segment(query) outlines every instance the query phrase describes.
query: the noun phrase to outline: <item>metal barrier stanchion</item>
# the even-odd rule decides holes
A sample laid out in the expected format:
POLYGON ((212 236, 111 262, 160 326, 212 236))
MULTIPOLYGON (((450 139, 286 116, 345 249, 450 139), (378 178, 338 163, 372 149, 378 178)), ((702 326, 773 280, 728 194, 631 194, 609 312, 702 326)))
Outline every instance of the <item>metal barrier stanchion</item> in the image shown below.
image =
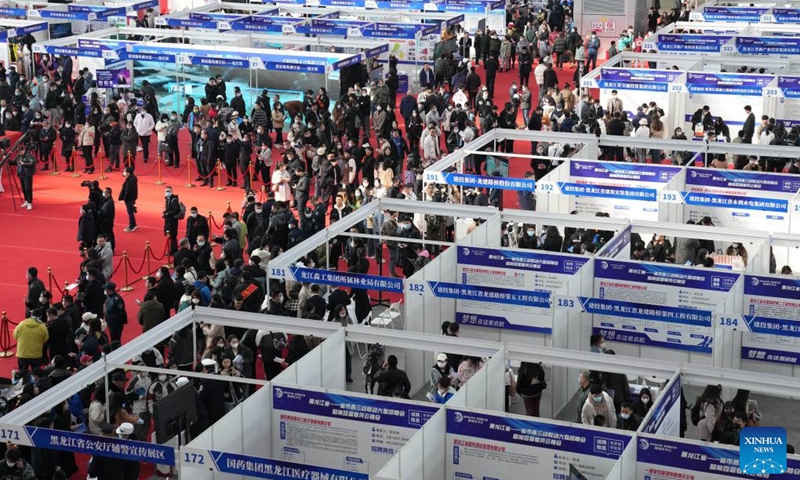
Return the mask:
POLYGON ((254 165, 251 161, 248 165, 249 174, 250 180, 249 186, 250 188, 254 188, 254 174, 255 172, 254 165))
POLYGON ((231 206, 231 202, 229 200, 227 203, 227 207, 226 212, 228 213, 232 213, 233 211, 231 206))
POLYGON ((188 179, 187 183, 184 187, 191 188, 195 187, 195 186, 192 182, 192 169, 191 156, 187 157, 187 164, 186 162, 187 170, 187 179, 188 179))
POLYGON ((64 281, 64 288, 62 292, 62 297, 65 295, 67 295, 69 291, 69 282, 64 281))
POLYGON ((55 153, 55 149, 54 149, 52 150, 51 151, 50 160, 52 164, 52 170, 50 173, 51 176, 57 176, 61 174, 58 170, 57 156, 55 153))
POLYGON ((15 353, 13 349, 16 345, 11 343, 11 334, 9 331, 10 325, 13 323, 8 319, 6 311, 3 311, 0 320, 0 358, 5 358, 13 356, 15 353))
POLYGON ((157 166, 157 170, 158 180, 154 183, 157 185, 162 185, 166 183, 162 180, 162 165, 160 159, 160 154, 156 159, 157 166))
POLYGON ((47 267, 48 279, 48 291, 52 293, 53 281, 52 267, 47 267))
POLYGON ((101 142, 98 158, 99 160, 99 174, 97 178, 99 180, 104 180, 108 178, 105 174, 104 165, 104 161, 105 154, 104 149, 101 142))
POLYGON ((76 171, 76 163, 77 151, 73 149, 72 154, 70 159, 71 163, 71 168, 72 174, 70 175, 72 178, 76 178, 81 177, 81 174, 76 171))
POLYGON ((124 265, 124 286, 119 290, 123 292, 128 292, 133 290, 133 287, 130 285, 128 273, 128 255, 127 251, 123 251, 122 257, 122 261, 124 265))
POLYGON ((146 240, 145 258, 147 266, 147 270, 146 275, 142 276, 145 281, 152 270, 151 269, 151 261, 150 263, 151 255, 151 251, 150 242, 146 240))
POLYGON ((216 188, 217 191, 221 191, 225 190, 225 188, 222 184, 222 166, 221 162, 218 161, 216 166, 217 170, 218 181, 218 185, 216 188))

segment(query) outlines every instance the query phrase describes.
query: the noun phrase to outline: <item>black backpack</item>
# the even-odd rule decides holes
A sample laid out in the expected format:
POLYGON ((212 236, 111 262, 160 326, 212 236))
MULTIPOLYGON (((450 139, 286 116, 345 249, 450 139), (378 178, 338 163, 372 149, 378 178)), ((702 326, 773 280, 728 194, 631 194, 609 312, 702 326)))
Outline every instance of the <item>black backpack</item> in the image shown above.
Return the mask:
POLYGON ((701 419, 701 402, 699 397, 695 402, 691 409, 690 413, 691 417, 691 423, 696 427, 701 419))
POLYGON ((380 343, 369 344, 367 355, 362 370, 365 375, 370 376, 374 375, 381 368, 380 361, 383 358, 385 351, 384 347, 380 343))

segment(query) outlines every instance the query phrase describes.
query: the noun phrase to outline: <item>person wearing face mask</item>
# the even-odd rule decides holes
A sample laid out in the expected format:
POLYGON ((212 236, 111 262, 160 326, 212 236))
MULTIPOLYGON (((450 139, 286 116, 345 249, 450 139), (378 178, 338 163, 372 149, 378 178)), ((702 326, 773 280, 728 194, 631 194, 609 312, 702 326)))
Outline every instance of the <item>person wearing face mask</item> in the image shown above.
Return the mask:
POLYGON ((599 334, 595 335, 591 335, 590 340, 590 351, 594 353, 606 353, 605 339, 603 335, 599 334))
MULTIPOLYGON (((735 445, 739 435, 739 427, 734 423, 736 412, 732 402, 725 402, 715 424, 712 434, 711 441, 731 445, 735 445)), ((747 418, 745 413, 743 425, 746 425, 747 418)))
MULTIPOLYGON (((145 110, 140 108, 139 112, 136 116, 133 124, 138 136, 138 138, 141 142, 144 163, 147 163, 149 159, 149 147, 151 135, 155 126, 155 122, 152 115, 145 110)), ((135 158, 135 149, 133 153, 133 158, 135 158)))
POLYGON ((602 415, 606 418, 608 427, 612 428, 616 428, 617 424, 617 419, 614 408, 613 400, 607 393, 603 391, 602 386, 598 384, 592 384, 590 388, 590 392, 588 397, 583 405, 581 412, 581 422, 585 425, 594 425, 594 418, 598 415, 602 415))
POLYGON ((107 282, 103 289, 107 298, 103 308, 105 316, 104 317, 106 321, 110 335, 111 342, 117 341, 121 341, 123 329, 128 320, 124 302, 121 296, 116 292, 116 284, 113 282, 107 282))
POLYGON ((283 294, 280 290, 276 289, 271 292, 267 312, 269 315, 285 316, 289 313, 288 312, 285 307, 285 299, 283 294))
MULTIPOLYGON (((208 239, 210 233, 208 219, 198 212, 198 208, 195 206, 190 207, 190 213, 186 221, 186 237, 188 240, 192 249, 195 249, 198 237, 201 236, 208 239)), ((201 268, 207 268, 207 263, 198 262, 201 268)))
POLYGON ((744 266, 746 267, 748 262, 748 252, 742 244, 738 242, 732 242, 726 249, 725 255, 733 256, 737 256, 741 257, 744 266))
POLYGON ((458 377, 456 372, 450 364, 448 360, 448 355, 444 353, 439 353, 436 358, 436 363, 431 368, 429 377, 430 383, 429 391, 431 395, 435 395, 438 383, 441 378, 448 378, 451 385, 457 384, 458 377))
POLYGON ((177 195, 173 195, 172 187, 165 187, 165 206, 161 216, 164 220, 164 233, 169 236, 170 251, 173 255, 178 249, 177 237, 178 231, 178 222, 181 211, 181 205, 177 195))
POLYGON ((139 371, 129 380, 125 388, 125 394, 129 401, 132 401, 132 413, 138 417, 139 421, 133 427, 132 438, 141 441, 146 441, 150 426, 150 413, 147 404, 147 394, 153 382, 147 372, 139 371))
POLYGON ((128 226, 122 231, 127 232, 133 232, 138 228, 135 217, 136 209, 136 202, 138 198, 138 178, 133 174, 133 170, 132 166, 129 166, 124 169, 123 175, 125 179, 124 181, 117 200, 124 202, 126 207, 126 211, 128 216, 128 226))
POLYGON ((524 230, 522 234, 518 239, 518 248, 525 249, 529 249, 533 250, 538 248, 538 240, 536 236, 535 226, 531 225, 527 225, 524 230))
POLYGON ((638 430, 642 420, 642 418, 635 414, 632 409, 632 404, 627 401, 622 403, 619 415, 617 419, 617 429, 634 432, 638 430))
POLYGON ((646 387, 640 390, 638 400, 633 403, 632 408, 633 413, 634 413, 642 419, 646 416, 653 404, 653 397, 650 389, 646 387))

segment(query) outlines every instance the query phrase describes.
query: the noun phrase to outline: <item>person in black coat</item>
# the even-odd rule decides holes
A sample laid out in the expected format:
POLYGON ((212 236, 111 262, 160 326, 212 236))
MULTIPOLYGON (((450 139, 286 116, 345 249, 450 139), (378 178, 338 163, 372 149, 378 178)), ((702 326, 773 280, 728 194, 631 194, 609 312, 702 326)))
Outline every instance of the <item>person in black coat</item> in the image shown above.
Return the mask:
POLYGON ((232 136, 226 137, 226 142, 223 147, 223 162, 225 166, 227 175, 228 177, 227 186, 238 186, 238 175, 237 164, 239 159, 240 149, 240 144, 232 136))
POLYGON ((92 248, 98 234, 98 227, 96 223, 95 216, 90 205, 86 204, 81 207, 81 215, 79 219, 78 226, 77 240, 79 243, 79 251, 82 252, 86 248, 92 248))
POLYGON ((378 391, 378 395, 385 396, 392 396, 396 391, 401 390, 407 394, 410 392, 410 382, 406 373, 402 370, 397 368, 398 361, 395 355, 390 355, 384 365, 382 370, 375 375, 372 380, 373 384, 377 383, 379 387, 378 391))
POLYGON ((755 116, 752 112, 752 109, 750 105, 746 105, 744 109, 747 116, 742 128, 743 134, 744 132, 742 143, 751 143, 754 135, 755 129, 755 116))
POLYGON ((335 308, 338 304, 347 307, 350 303, 349 293, 339 287, 334 286, 329 295, 327 303, 327 309, 329 313, 327 321, 331 321, 335 320, 335 308))
POLYGON ((174 254, 178 249, 177 235, 178 231, 178 216, 180 212, 180 202, 178 196, 173 194, 172 187, 166 187, 165 192, 165 207, 162 216, 164 219, 164 233, 169 236, 170 249, 170 253, 174 254))
POLYGON ((301 318, 311 318, 312 315, 319 319, 323 318, 326 310, 326 304, 321 294, 320 286, 316 284, 311 284, 309 288, 311 295, 301 306, 301 318))
MULTIPOLYGON (((198 208, 194 206, 190 208, 190 214, 186 222, 186 237, 193 249, 197 244, 197 237, 202 236, 205 238, 209 238, 210 231, 207 217, 204 216, 198 213, 198 208)), ((206 266, 201 263, 200 265, 206 266)))
POLYGON ((486 85, 488 93, 490 98, 494 98, 494 93, 495 81, 497 73, 499 69, 499 63, 497 55, 492 54, 489 58, 484 60, 484 65, 486 77, 486 85))
POLYGON ((103 200, 98 213, 100 218, 99 233, 104 234, 111 245, 113 250, 116 246, 114 233, 115 209, 115 205, 112 194, 111 188, 105 187, 103 194, 103 200))
POLYGON ((118 196, 118 200, 124 202, 126 207, 126 212, 128 216, 128 226, 123 230, 126 232, 133 232, 138 228, 135 217, 136 209, 136 202, 138 198, 138 179, 133 173, 133 168, 129 166, 125 168, 124 173, 125 180, 118 196))
POLYGON ((102 318, 104 311, 103 307, 105 301, 105 297, 102 283, 99 279, 99 272, 94 268, 88 268, 86 273, 87 275, 87 283, 84 290, 84 294, 83 303, 84 311, 94 313, 102 318))
MULTIPOLYGON (((225 409, 224 394, 225 390, 228 386, 227 382, 217 380, 201 379, 200 395, 200 399, 208 414, 209 425, 213 425, 225 415, 225 409)), ((216 362, 211 359, 203 359, 202 362, 203 373, 210 374, 214 374, 216 362)))

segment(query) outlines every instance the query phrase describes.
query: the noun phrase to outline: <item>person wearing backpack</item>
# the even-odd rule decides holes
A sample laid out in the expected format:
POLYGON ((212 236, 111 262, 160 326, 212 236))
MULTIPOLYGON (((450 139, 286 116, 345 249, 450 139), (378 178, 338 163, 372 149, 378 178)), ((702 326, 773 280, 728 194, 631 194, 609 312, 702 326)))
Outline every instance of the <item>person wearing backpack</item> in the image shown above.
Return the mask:
POLYGON ((708 385, 704 391, 696 401, 691 410, 691 417, 692 423, 698 427, 698 433, 700 440, 707 441, 711 440, 717 421, 723 407, 723 403, 721 397, 721 386, 717 385, 708 385))
POLYGON ((180 201, 177 195, 173 195, 173 190, 171 186, 165 187, 165 207, 162 216, 164 219, 164 234, 169 236, 170 254, 174 254, 178 249, 177 237, 179 220, 185 218, 185 207, 180 201))

